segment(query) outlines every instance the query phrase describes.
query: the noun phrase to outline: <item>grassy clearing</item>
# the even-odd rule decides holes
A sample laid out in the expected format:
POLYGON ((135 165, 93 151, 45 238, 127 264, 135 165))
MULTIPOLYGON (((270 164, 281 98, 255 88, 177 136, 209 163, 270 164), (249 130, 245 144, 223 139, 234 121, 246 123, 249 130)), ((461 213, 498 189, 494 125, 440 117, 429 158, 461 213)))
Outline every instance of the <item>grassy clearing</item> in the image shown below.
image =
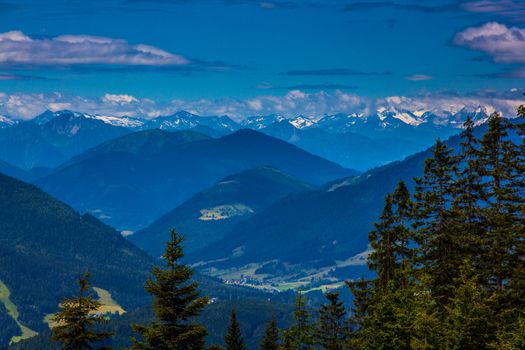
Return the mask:
POLYGON ((98 301, 102 304, 98 311, 100 313, 106 314, 107 313, 122 315, 126 312, 112 297, 110 293, 106 290, 98 287, 93 287, 99 298, 98 301))
POLYGON ((208 208, 200 210, 200 215, 199 220, 204 221, 214 221, 227 219, 236 216, 240 216, 253 213, 254 211, 250 208, 243 204, 236 203, 234 204, 229 204, 217 206, 212 208, 208 208))
POLYGON ((15 343, 28 338, 38 335, 38 333, 29 328, 22 324, 19 320, 19 314, 18 310, 16 306, 10 299, 10 291, 6 285, 0 280, 0 301, 6 308, 8 313, 13 319, 17 324, 21 332, 21 335, 12 337, 10 343, 15 343))
MULTIPOLYGON (((93 287, 93 289, 96 293, 98 297, 98 301, 102 304, 94 313, 101 314, 116 314, 121 315, 126 312, 112 297, 109 291, 97 287, 93 287)), ((44 322, 51 328, 55 327, 57 324, 50 319, 55 315, 53 314, 49 314, 44 317, 44 322)))

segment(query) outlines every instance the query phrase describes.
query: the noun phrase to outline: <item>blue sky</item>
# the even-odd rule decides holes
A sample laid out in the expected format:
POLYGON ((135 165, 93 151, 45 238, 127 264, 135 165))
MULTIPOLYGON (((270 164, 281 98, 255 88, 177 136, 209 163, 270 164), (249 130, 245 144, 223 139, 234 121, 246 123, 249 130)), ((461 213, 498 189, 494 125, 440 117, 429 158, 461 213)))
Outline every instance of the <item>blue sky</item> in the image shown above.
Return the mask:
POLYGON ((478 98, 490 90, 508 99, 518 98, 525 78, 525 2, 516 0, 428 1, 418 0, 305 1, 291 0, 90 0, 48 1, 0 0, 0 38, 0 99, 0 111, 16 116, 27 117, 44 108, 70 107, 105 110, 104 104, 112 103, 128 114, 161 114, 175 108, 191 109, 201 113, 219 113, 240 115, 273 112, 286 114, 305 113, 352 112, 352 108, 364 108, 368 101, 397 96, 409 98, 430 97, 478 98), (354 104, 341 104, 343 99, 356 99, 354 104), (273 103, 272 97, 284 103, 273 103))

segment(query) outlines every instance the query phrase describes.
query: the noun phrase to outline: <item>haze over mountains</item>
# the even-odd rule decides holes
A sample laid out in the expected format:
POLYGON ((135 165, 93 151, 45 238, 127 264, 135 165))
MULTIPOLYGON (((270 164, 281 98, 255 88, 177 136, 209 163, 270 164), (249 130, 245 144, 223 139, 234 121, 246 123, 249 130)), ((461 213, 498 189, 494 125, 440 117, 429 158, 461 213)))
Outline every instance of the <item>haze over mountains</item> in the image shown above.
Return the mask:
POLYGON ((146 228, 130 236, 130 240, 154 256, 160 256, 164 248, 163 242, 168 238, 169 229, 175 227, 186 235, 185 248, 188 253, 223 238, 238 223, 265 209, 279 199, 291 194, 310 190, 314 187, 275 168, 267 166, 260 166, 224 178, 209 188, 195 195, 173 210, 162 216, 146 228))
POLYGON ((314 154, 338 163, 345 167, 362 171, 397 160, 430 146, 435 138, 440 137, 445 138, 456 133, 467 116, 471 116, 477 123, 482 123, 489 115, 487 108, 481 107, 474 110, 463 109, 456 112, 409 111, 390 108, 380 108, 370 115, 350 114, 340 114, 317 117, 298 116, 291 119, 276 115, 249 117, 237 122, 226 116, 216 116, 202 117, 185 111, 181 111, 169 116, 162 116, 151 119, 128 117, 93 115, 71 111, 46 112, 29 121, 18 121, 2 116, 0 122, 0 159, 24 169, 30 169, 36 167, 56 167, 71 157, 103 142, 133 131, 156 129, 169 131, 192 130, 214 137, 223 136, 243 128, 254 129, 296 145, 314 154))
POLYGON ((311 184, 320 184, 348 175, 358 173, 308 153, 290 144, 255 131, 243 129, 217 139, 192 131, 170 132, 156 129, 138 132, 107 142, 76 157, 49 175, 36 181, 43 189, 72 205, 78 210, 90 212, 119 229, 133 230, 143 227, 161 215, 177 206, 194 194, 226 176, 257 166, 270 165, 311 184))

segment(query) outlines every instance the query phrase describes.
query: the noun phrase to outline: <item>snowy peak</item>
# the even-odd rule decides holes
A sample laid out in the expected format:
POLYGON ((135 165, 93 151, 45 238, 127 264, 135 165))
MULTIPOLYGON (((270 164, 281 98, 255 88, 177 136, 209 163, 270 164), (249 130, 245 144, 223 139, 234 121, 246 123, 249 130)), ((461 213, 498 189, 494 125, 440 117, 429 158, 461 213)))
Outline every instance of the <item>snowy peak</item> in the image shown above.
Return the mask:
POLYGON ((0 129, 3 128, 9 127, 14 125, 16 122, 8 117, 3 115, 0 115, 0 129))
POLYGON ((238 124, 228 117, 226 116, 218 116, 202 117, 186 111, 181 111, 169 116, 160 116, 149 121, 145 124, 145 128, 156 128, 164 130, 176 130, 191 129, 199 127, 206 127, 218 130, 234 131, 238 129, 238 124))
POLYGON ((87 117, 98 120, 110 125, 115 126, 123 127, 133 129, 141 128, 145 123, 145 121, 140 119, 126 116, 119 117, 115 116, 96 115, 87 117))
POLYGON ((277 122, 279 122, 288 119, 280 115, 272 114, 273 115, 261 116, 254 116, 244 119, 241 123, 242 126, 258 130, 265 128, 277 122))
POLYGON ((386 107, 381 107, 377 109, 377 115, 380 120, 385 123, 392 123, 396 124, 394 120, 398 120, 408 125, 414 126, 418 126, 423 123, 426 122, 425 119, 421 118, 422 116, 421 112, 414 113, 409 111, 403 110, 398 110, 392 107, 384 108, 386 107))
POLYGON ((299 117, 291 118, 289 121, 293 126, 299 129, 305 129, 311 127, 313 127, 316 123, 317 122, 312 119, 303 117, 304 116, 297 116, 299 117))

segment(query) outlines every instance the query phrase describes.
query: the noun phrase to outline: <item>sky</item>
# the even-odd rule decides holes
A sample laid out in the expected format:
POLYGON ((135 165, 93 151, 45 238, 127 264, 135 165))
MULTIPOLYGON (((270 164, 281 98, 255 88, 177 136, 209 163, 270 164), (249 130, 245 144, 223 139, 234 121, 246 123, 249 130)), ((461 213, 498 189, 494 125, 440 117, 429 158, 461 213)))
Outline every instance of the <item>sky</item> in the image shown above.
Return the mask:
POLYGON ((519 104, 525 84, 525 0, 260 0, 54 0, 48 1, 0 0, 0 113, 17 118, 30 118, 46 110, 72 109, 91 113, 153 117, 184 109, 203 115, 229 115, 235 118, 275 113, 287 116, 344 113, 371 113, 379 104, 411 109, 457 110, 464 106, 474 108, 480 104, 509 113, 519 104))

